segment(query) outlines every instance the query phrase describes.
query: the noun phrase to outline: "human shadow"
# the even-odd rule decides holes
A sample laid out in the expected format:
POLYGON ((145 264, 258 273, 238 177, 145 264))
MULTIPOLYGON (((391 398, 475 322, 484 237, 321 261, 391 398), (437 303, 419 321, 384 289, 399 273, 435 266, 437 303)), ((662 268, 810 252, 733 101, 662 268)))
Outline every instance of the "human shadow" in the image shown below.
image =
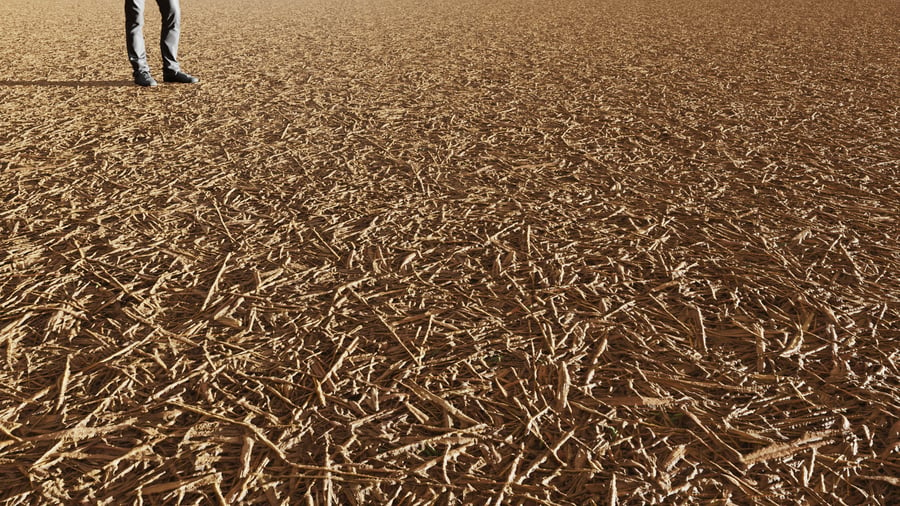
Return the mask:
POLYGON ((88 81, 67 81, 35 80, 29 81, 21 80, 8 80, 4 81, 0 81, 0 87, 26 86, 51 87, 116 87, 133 86, 133 82, 128 80, 88 81))

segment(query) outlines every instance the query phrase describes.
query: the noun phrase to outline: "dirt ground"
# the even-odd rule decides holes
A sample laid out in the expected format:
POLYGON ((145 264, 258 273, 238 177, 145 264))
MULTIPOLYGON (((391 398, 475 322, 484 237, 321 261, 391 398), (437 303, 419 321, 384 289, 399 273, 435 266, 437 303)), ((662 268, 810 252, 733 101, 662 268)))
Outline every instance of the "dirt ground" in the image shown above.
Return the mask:
MULTIPOLYGON (((3 504, 899 504, 900 489, 900 8, 895 0, 560 0, 183 0, 182 66, 202 83, 143 89, 131 85, 120 2, 101 0, 3 0, 0 4, 0 498, 3 504)), ((147 45, 159 80, 158 11, 148 0, 147 45)))

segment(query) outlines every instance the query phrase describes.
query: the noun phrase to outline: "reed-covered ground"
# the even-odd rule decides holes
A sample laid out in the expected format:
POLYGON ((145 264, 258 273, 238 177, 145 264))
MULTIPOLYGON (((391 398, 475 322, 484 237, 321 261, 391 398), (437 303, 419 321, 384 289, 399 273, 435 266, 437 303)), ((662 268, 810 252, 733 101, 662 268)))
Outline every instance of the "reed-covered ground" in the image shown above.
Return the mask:
MULTIPOLYGON (((514 0, 183 0, 182 65, 203 82, 141 90, 130 83, 120 4, 98 0, 4 0, 0 6, 0 499, 3 503, 284 504, 897 504, 900 500, 900 15, 896 1, 514 0)), ((148 1, 147 42, 158 79, 158 14, 148 1)))

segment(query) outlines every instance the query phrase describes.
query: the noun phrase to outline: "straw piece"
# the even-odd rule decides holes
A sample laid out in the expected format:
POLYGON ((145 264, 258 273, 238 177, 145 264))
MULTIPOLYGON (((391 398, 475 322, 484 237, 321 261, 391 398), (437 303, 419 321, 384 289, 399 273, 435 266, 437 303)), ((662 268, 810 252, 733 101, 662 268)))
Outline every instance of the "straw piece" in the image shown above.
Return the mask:
POLYGON ((445 411, 449 414, 471 425, 479 425, 478 421, 470 417, 441 397, 410 382, 404 382, 403 385, 417 395, 419 398, 433 402, 437 404, 445 411))
POLYGON ((224 273, 228 263, 232 255, 232 252, 228 252, 222 262, 216 275, 213 279, 209 289, 200 309, 203 312, 208 306, 216 292, 219 283, 224 273))
POLYGON ((807 434, 800 438, 786 443, 773 444, 761 449, 741 457, 742 463, 747 466, 773 459, 777 459, 791 456, 798 452, 821 445, 828 444, 828 440, 840 434, 840 431, 823 431, 821 432, 811 433, 807 434))

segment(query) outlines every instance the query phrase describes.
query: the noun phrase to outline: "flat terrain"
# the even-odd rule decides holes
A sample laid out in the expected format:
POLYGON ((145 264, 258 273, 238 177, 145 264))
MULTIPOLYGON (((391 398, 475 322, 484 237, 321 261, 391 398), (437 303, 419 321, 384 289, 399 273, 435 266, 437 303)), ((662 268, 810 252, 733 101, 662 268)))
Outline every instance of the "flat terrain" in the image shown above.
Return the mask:
MULTIPOLYGON (((900 489, 900 8, 895 0, 562 0, 183 0, 182 65, 203 80, 198 86, 133 87, 124 48, 122 2, 99 0, 3 0, 0 4, 0 500, 4 504, 69 503, 100 504, 899 504, 900 489)), ((157 79, 159 14, 148 0, 147 43, 157 79)))

